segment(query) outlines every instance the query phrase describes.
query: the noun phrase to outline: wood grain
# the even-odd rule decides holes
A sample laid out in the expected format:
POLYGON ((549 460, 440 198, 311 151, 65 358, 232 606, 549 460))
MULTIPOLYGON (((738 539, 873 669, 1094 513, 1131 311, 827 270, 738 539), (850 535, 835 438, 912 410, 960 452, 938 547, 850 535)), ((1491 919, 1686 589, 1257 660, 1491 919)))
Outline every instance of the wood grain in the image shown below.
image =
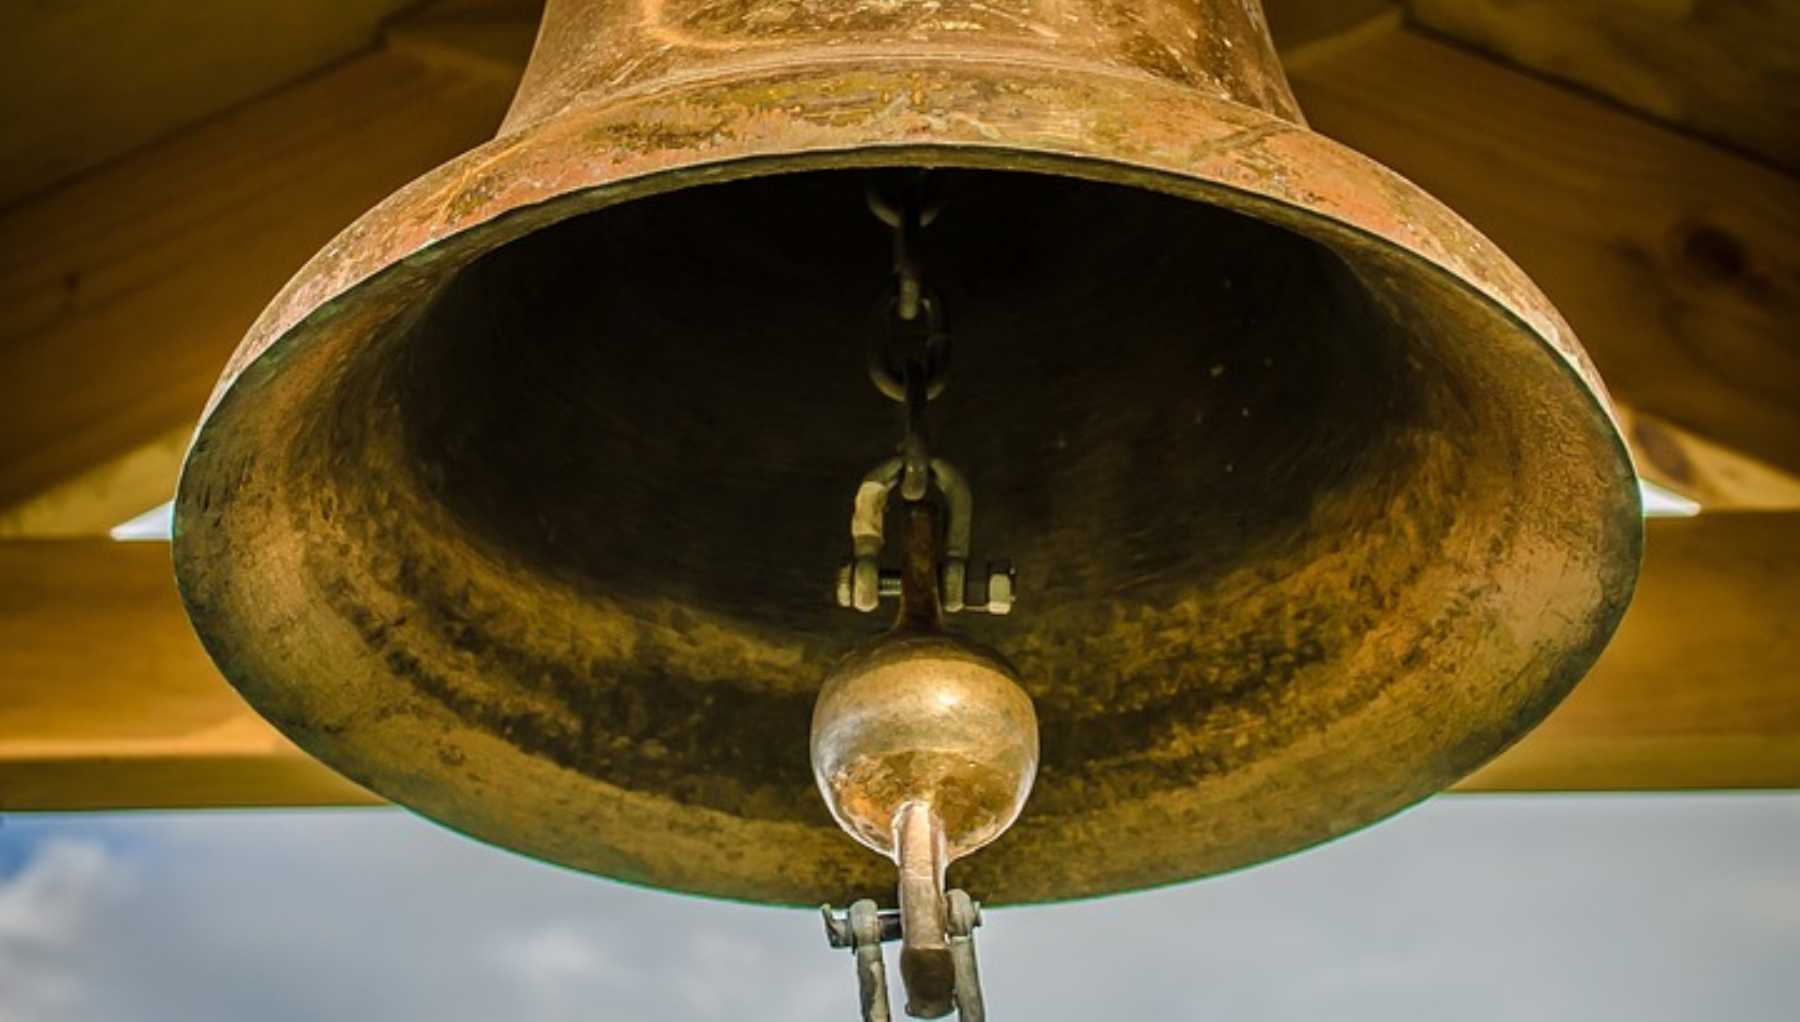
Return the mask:
POLYGON ((1800 514, 1742 513, 1650 522, 1643 573, 1633 604, 1595 670, 1542 726, 1461 786, 1465 790, 1642 789, 1800 787, 1800 514))
POLYGON ((417 0, 362 0, 322 3, 317 0, 185 0, 179 3, 121 3, 114 0, 58 0, 48 3, 8 5, 0 47, 0 123, 7 126, 0 144, 0 207, 108 161, 373 46, 383 20, 417 0))
POLYGON ((1399 10, 1396 0, 1264 0, 1264 8, 1271 35, 1279 49, 1285 53, 1295 48, 1339 36, 1374 18, 1399 10))
POLYGON ((174 588, 166 544, 121 544, 103 540, 45 541, 0 543, 0 709, 0 809, 79 809, 172 806, 347 804, 373 801, 373 797, 311 760, 254 714, 213 669, 187 622, 174 588))
POLYGON ((1698 503, 1705 512, 1736 511, 1800 511, 1800 477, 1718 445, 1670 423, 1627 406, 1618 407, 1620 423, 1641 477, 1698 503))
POLYGON ((489 80, 381 53, 362 57, 78 180, 34 202, 0 213, 0 506, 12 504, 156 438, 196 416, 227 357, 270 297, 331 236, 398 186, 492 134, 511 92, 489 80))
POLYGON ((1648 414, 1789 471, 1800 471, 1800 312, 1800 179, 1411 30, 1360 32, 1356 44, 1314 47, 1290 60, 1290 79, 1314 127, 1388 165, 1427 189, 1497 242, 1543 288, 1573 325, 1615 395, 1648 414))
POLYGON ((108 535, 112 528, 171 498, 195 423, 189 420, 108 461, 93 466, 72 477, 66 478, 26 499, 0 509, 0 538, 46 538, 108 535))
POLYGON ((1800 171, 1800 5, 1788 0, 1533 0, 1407 0, 1410 13, 1423 26, 1554 79, 1591 89, 1641 113, 1726 143, 1792 171, 1800 171))

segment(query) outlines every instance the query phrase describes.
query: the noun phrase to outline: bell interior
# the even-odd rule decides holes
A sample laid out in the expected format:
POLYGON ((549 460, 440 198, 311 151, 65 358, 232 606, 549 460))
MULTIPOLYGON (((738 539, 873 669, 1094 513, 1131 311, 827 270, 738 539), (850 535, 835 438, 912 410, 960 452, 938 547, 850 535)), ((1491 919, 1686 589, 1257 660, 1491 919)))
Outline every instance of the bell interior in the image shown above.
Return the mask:
MULTIPOLYGON (((873 338, 909 332, 892 330, 889 232, 866 211, 857 174, 786 175, 674 193, 568 220, 492 252, 458 275, 388 355, 381 403, 391 403, 418 481, 476 543, 580 589, 707 608, 753 628, 855 637, 887 623, 837 611, 829 598, 837 564, 848 552, 849 501, 863 472, 896 451, 902 411, 870 385, 866 364, 873 338)), ((1338 487, 1404 488, 1419 466, 1409 437, 1429 415, 1437 428, 1476 430, 1478 412, 1455 400, 1450 379, 1409 371, 1406 341, 1337 257, 1302 237, 1236 214, 1143 191, 1042 176, 970 173, 940 183, 948 202, 919 247, 954 341, 949 388, 930 408, 935 452, 962 468, 976 490, 975 557, 1012 557, 1026 593, 1019 618, 981 628, 972 614, 958 621, 994 639, 1068 601, 1110 600, 1175 573, 1189 584, 1255 557, 1263 543, 1294 544, 1320 494, 1338 487)))
MULTIPOLYGON (((610 876, 736 897, 813 903, 889 890, 884 864, 834 830, 809 773, 811 700, 835 659, 889 624, 833 604, 856 481, 899 440, 900 410, 868 383, 867 349, 888 328, 890 234, 863 206, 864 173, 820 169, 684 188, 551 222, 477 256, 374 283, 296 330, 289 350, 246 373, 201 437, 183 489, 176 547, 193 616, 227 675, 292 737, 360 782, 474 835, 610 876)), ((949 388, 930 407, 935 452, 960 467, 974 488, 974 565, 1010 558, 1021 595, 1012 616, 957 615, 950 625, 1009 655, 1038 708, 1042 759, 1036 790, 1016 830, 959 866, 953 878, 988 900, 1029 900, 1126 889, 1237 867, 1333 836, 1425 796, 1481 763, 1541 717, 1582 673, 1611 627, 1631 542, 1613 505, 1629 477, 1603 413, 1555 355, 1469 288, 1344 230, 1284 225, 1161 191, 1042 173, 938 169, 931 189, 945 204, 919 246, 954 342, 949 388)))

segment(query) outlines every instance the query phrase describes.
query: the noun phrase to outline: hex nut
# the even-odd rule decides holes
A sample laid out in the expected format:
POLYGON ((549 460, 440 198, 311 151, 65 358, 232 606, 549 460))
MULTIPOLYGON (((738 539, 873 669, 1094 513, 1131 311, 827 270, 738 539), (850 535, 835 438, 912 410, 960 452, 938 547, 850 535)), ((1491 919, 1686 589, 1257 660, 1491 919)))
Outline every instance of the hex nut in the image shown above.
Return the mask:
POLYGON ((988 583, 987 611, 992 614, 1003 615, 1009 613, 1014 603, 1014 576, 1010 567, 1003 565, 990 565, 990 573, 988 583))

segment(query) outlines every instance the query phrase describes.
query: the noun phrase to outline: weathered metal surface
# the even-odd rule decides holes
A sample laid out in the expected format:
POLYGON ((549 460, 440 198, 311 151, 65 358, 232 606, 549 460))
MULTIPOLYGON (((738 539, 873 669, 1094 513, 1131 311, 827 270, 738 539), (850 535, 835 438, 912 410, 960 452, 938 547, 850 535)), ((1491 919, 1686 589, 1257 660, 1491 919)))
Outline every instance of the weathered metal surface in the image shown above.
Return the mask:
POLYGON ((407 187, 336 238, 274 301, 228 366, 188 459, 176 508, 176 570, 194 624, 225 675, 293 740, 370 788, 473 835, 586 870, 671 888, 765 901, 842 903, 892 890, 888 867, 837 831, 814 791, 806 756, 809 711, 822 675, 865 634, 822 585, 841 550, 845 487, 864 471, 884 414, 859 386, 871 282, 888 268, 862 202, 860 168, 933 165, 949 176, 957 213, 931 229, 934 273, 957 282, 958 383, 937 404, 958 423, 943 451, 982 491, 974 544, 1016 557, 1030 612, 966 622, 976 639, 1007 651, 1039 711, 1043 756, 1035 794, 1011 832, 954 867, 950 878, 990 904, 1105 893, 1204 875, 1280 855, 1369 823, 1450 784, 1531 728, 1591 665, 1629 599, 1641 544, 1636 488, 1598 381, 1568 329, 1523 274, 1468 226, 1403 180, 1300 125, 1251 5, 1064 3, 568 3, 553 3, 531 71, 502 136, 407 187))
POLYGON ((644 0, 629 3, 551 0, 520 90, 500 132, 501 136, 595 99, 661 91, 672 82, 761 70, 837 67, 848 72, 865 63, 947 58, 983 68, 979 76, 999 83, 1013 72, 1026 79, 1076 68, 1125 77, 1147 77, 1273 113, 1290 121, 1302 120, 1268 35, 1260 0, 1155 0, 1130 4, 1109 0, 940 0, 931 4, 881 0, 644 0))

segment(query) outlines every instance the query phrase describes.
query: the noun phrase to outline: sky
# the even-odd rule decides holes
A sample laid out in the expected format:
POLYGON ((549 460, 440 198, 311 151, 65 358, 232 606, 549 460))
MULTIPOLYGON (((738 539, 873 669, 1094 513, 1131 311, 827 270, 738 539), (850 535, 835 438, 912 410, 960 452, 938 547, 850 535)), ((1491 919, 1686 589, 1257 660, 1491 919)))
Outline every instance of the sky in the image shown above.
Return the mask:
MULTIPOLYGON (((977 937, 992 1019, 1396 1020, 1793 1020, 1800 1001, 1800 794, 1653 796, 1447 796, 1322 848, 1235 874, 1152 892, 1051 907, 990 910, 977 937)), ((458 837, 396 809, 336 811, 16 815, 0 818, 0 1022, 383 1020, 821 1020, 854 1022, 856 991, 851 955, 827 948, 817 912, 756 908, 643 890, 560 870, 458 837)))

